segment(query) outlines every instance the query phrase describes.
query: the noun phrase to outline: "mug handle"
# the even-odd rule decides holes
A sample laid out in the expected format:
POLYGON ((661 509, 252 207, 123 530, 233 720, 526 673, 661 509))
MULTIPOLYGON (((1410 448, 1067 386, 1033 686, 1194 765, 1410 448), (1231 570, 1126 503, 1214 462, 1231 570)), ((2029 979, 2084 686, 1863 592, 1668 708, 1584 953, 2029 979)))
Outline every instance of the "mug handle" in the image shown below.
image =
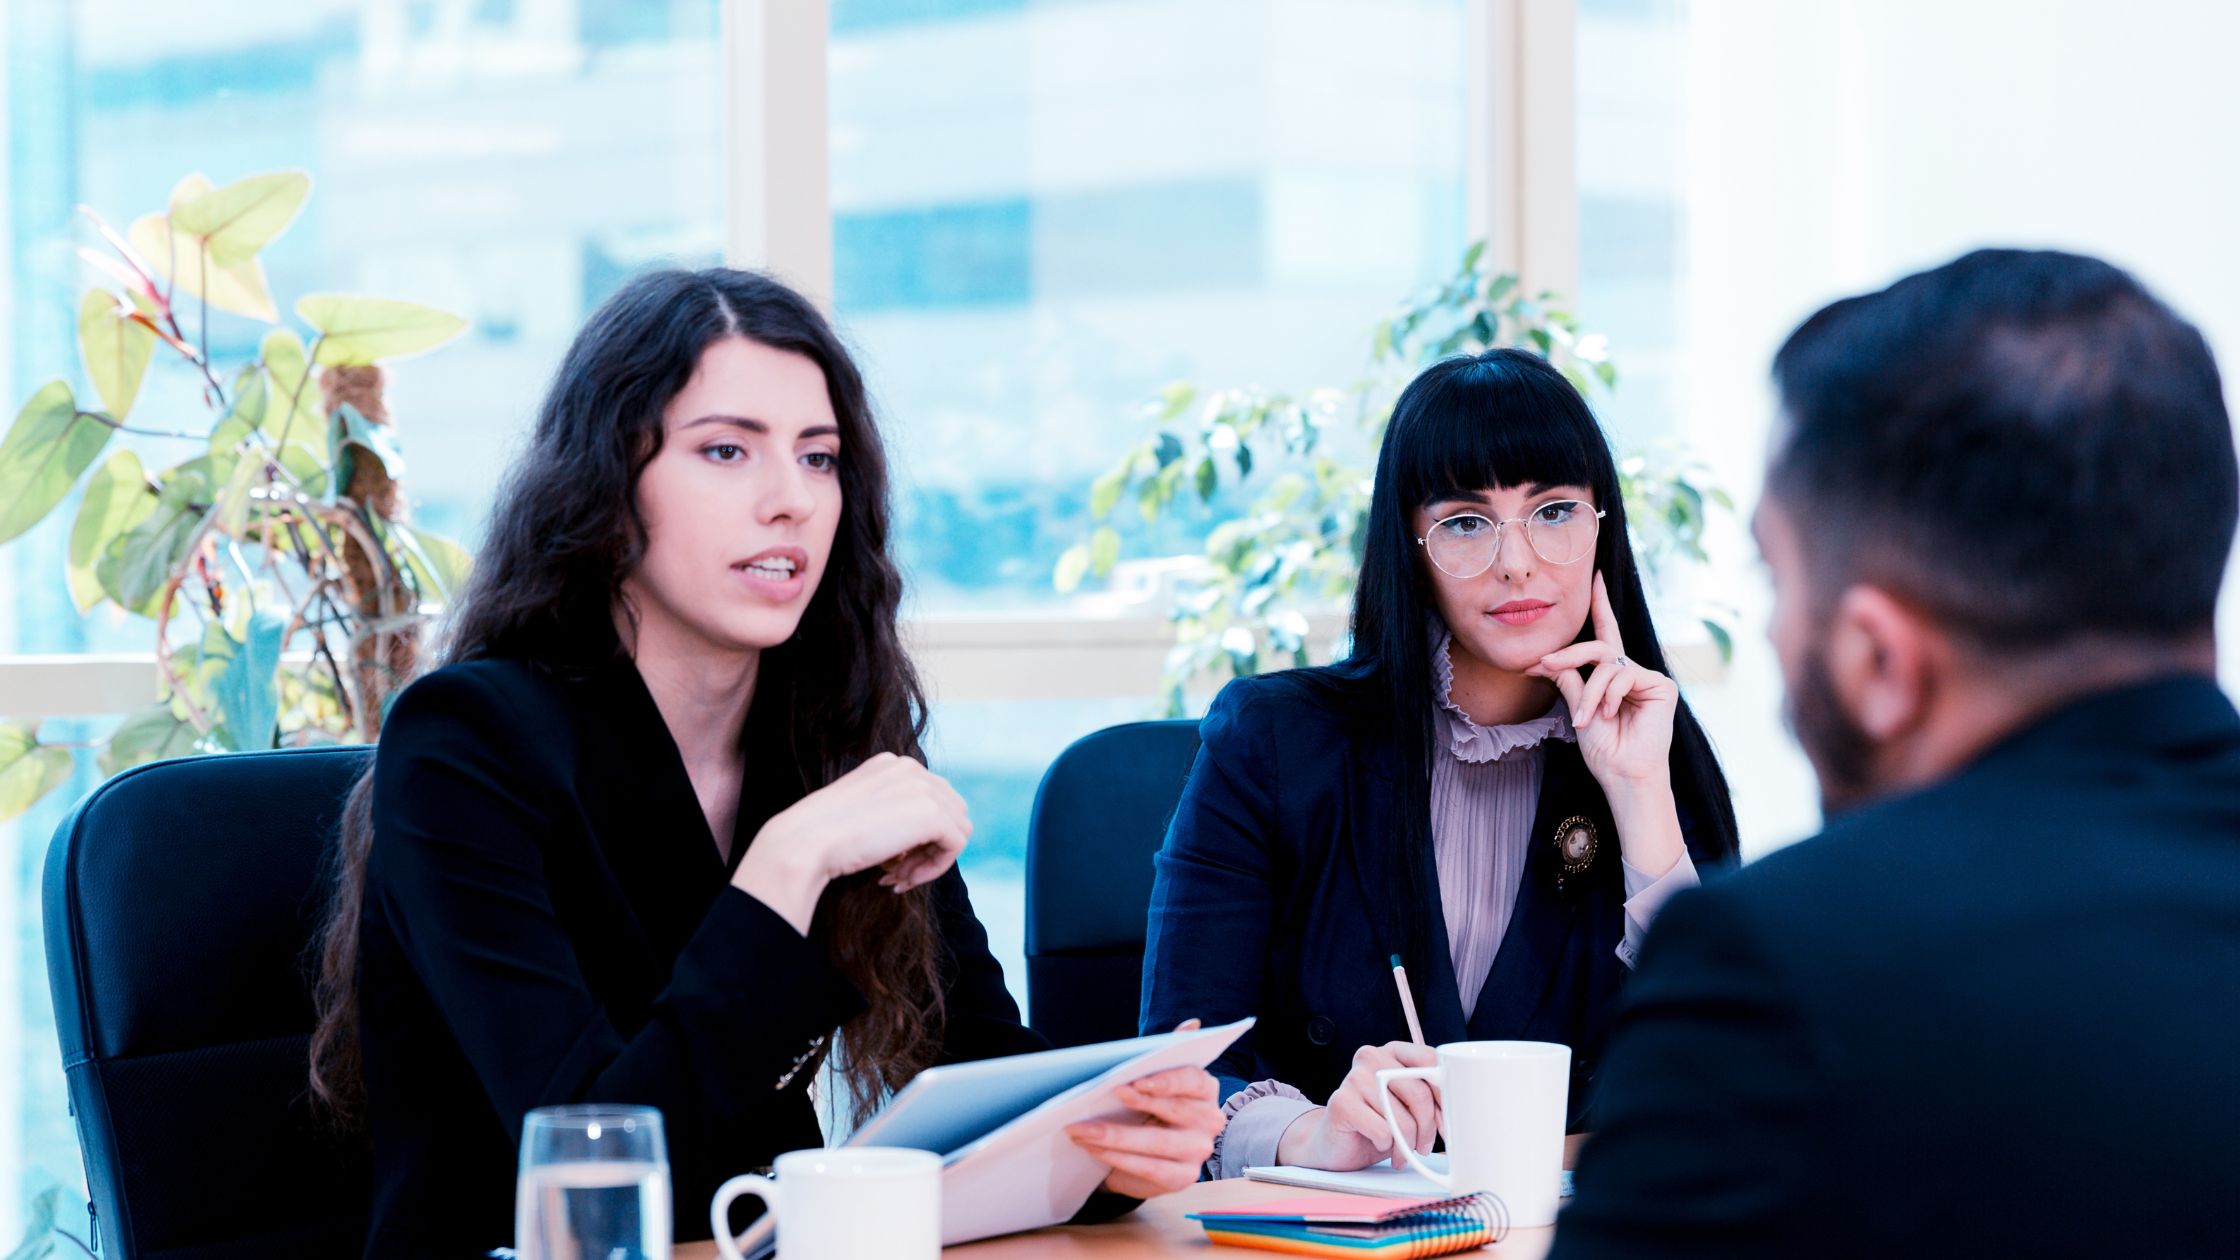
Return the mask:
POLYGON ((1432 1168, 1401 1137, 1390 1089, 1391 1081, 1402 1079, 1422 1079, 1444 1088, 1443 1069, 1439 1066, 1431 1066, 1382 1069, 1375 1072, 1378 1099, 1395 1145, 1399 1147, 1409 1165, 1417 1172, 1443 1189, 1452 1190, 1454 1185, 1451 1173, 1441 1173, 1432 1168))
POLYGON ((710 1212, 713 1239, 723 1260, 745 1260, 730 1230, 729 1210, 735 1199, 744 1194, 752 1194, 764 1201, 768 1213, 774 1218, 778 1210, 777 1183, 770 1177, 750 1174, 735 1176, 720 1186, 711 1203, 710 1212))

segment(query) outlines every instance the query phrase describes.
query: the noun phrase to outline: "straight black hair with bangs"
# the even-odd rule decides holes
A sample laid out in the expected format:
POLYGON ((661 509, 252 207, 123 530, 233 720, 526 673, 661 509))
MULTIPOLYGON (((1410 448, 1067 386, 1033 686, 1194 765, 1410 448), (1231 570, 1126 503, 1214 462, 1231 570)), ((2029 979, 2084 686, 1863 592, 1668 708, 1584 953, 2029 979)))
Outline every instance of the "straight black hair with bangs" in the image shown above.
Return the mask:
MULTIPOLYGON (((1431 684, 1436 608, 1409 520, 1416 509, 1440 499, 1497 487, 1576 484, 1590 489, 1596 506, 1607 513, 1594 553, 1630 658, 1653 670, 1671 672, 1653 625, 1628 534, 1616 464, 1606 437, 1577 389, 1544 358, 1526 351, 1504 348, 1442 361, 1423 371, 1399 397, 1384 436, 1375 475, 1351 625, 1353 645, 1346 672, 1384 699, 1396 747, 1398 828, 1411 905, 1429 905, 1430 889, 1418 886, 1431 863, 1414 859, 1430 852, 1429 783, 1436 705, 1431 684)), ((1677 807, 1690 828, 1697 856, 1730 862, 1737 854, 1737 830, 1727 784, 1707 738, 1683 698, 1675 718, 1670 764, 1677 807)), ((1424 915, 1411 915, 1411 931, 1423 931, 1424 915)))

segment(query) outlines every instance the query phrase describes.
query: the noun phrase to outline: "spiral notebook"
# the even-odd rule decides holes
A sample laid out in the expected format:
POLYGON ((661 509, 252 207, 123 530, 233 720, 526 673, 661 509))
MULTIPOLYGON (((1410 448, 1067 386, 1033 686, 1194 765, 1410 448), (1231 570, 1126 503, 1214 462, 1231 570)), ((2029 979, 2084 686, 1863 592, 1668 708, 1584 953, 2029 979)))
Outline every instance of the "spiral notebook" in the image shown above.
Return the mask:
POLYGON ((1506 1211, 1497 1196, 1481 1193, 1458 1197, 1420 1199, 1365 1205, 1357 1195, 1307 1196, 1234 1209, 1214 1209, 1188 1214, 1203 1226, 1210 1241, 1304 1256, 1361 1257, 1376 1260, 1440 1256, 1472 1250, 1500 1240, 1506 1231, 1506 1211))

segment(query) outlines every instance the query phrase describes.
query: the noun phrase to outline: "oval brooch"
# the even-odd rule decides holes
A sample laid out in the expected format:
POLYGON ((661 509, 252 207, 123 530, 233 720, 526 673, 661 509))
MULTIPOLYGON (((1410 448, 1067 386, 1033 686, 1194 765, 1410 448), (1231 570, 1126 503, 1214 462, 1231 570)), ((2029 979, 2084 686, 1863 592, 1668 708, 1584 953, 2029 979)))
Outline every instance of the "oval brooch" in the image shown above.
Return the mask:
POLYGON ((1565 819, 1556 829, 1554 843, 1561 866, 1557 876, 1557 885, 1560 892, 1568 880, 1583 874, 1594 863, 1599 847, 1599 834, 1592 820, 1583 815, 1573 815, 1565 819))

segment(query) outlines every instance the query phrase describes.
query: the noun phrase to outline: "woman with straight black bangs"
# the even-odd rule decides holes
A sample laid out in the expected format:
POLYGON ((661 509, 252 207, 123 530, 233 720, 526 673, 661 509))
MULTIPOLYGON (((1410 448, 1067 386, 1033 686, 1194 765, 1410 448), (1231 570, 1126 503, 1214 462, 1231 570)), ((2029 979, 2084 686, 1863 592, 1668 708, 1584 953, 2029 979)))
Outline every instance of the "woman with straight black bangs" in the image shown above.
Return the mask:
MULTIPOLYGON (((368 1256, 479 1256, 510 1241, 517 1142, 528 1110, 559 1103, 653 1104, 664 1114, 678 1237, 707 1238, 709 1200, 724 1179, 825 1140, 808 1089, 829 1059, 858 1119, 929 1065, 1048 1048, 1019 1018, 953 862, 972 831, 964 800, 922 763, 925 701, 895 624, 902 584, 889 552, 886 462, 859 372, 814 306, 768 276, 719 268, 640 275, 602 305, 571 345, 496 508, 473 578, 450 627, 444 666, 404 690, 387 716, 375 764, 349 801, 323 948, 311 1085, 336 1120, 371 1137, 375 1185, 368 1256)), ((1221 1124, 1211 1076, 1193 1069, 1146 1076, 1119 1093, 1141 1122, 1075 1125, 1068 1135, 1111 1168, 1082 1220, 1194 1182, 1221 1124)))
MULTIPOLYGON (((1217 1063, 1228 1121, 1211 1166, 1217 1176, 1277 1163, 1341 1170, 1403 1160, 1375 1100, 1377 1069, 1436 1062, 1432 1051, 1411 1042, 1391 963, 1403 959, 1427 1044, 1517 1038, 1572 1046, 1571 1129, 1588 1127, 1595 1070, 1640 937, 1663 900, 1736 854, 1736 827, 1724 775, 1668 672, 1629 544, 1615 463, 1603 433, 1575 388, 1540 356, 1503 348, 1431 366, 1399 398, 1380 451, 1353 616, 1351 657, 1336 665, 1237 680, 1223 689, 1201 725, 1202 747, 1157 862, 1145 966, 1144 1027, 1169 1025, 1182 1010, 1220 1021, 1255 1015, 1259 1023, 1217 1063)), ((1422 1081, 1400 1081, 1393 1090, 1408 1143, 1428 1153, 1440 1134, 1437 1096, 1422 1081)))

